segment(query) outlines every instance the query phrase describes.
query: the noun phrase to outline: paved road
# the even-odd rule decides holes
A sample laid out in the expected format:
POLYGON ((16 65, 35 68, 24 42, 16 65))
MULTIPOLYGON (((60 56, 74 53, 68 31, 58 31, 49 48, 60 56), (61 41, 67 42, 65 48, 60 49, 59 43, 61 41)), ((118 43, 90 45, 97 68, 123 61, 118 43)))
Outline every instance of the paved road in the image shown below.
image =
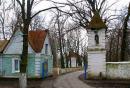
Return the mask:
POLYGON ((54 88, 94 88, 87 85, 78 79, 79 75, 83 73, 83 71, 77 71, 79 72, 75 72, 64 75, 58 77, 55 81, 53 85, 54 85, 54 88))

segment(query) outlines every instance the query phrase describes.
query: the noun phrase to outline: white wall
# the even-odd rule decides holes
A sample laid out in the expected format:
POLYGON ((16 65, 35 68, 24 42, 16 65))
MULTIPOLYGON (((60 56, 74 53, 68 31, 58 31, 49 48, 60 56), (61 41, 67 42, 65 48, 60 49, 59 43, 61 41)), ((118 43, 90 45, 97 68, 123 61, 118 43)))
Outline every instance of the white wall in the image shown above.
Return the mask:
POLYGON ((72 67, 76 67, 76 58, 75 57, 71 57, 71 63, 72 67))
POLYGON ((88 33, 88 71, 87 69, 88 73, 88 78, 96 78, 102 76, 104 77, 106 74, 106 59, 105 44, 105 29, 100 30, 98 31, 99 39, 99 45, 96 45, 95 42, 95 35, 94 31, 89 30, 88 33), (104 49, 103 51, 100 49, 104 49))
MULTIPOLYGON (((4 51, 5 54, 22 54, 23 43, 21 42, 23 42, 22 33, 19 29, 14 35, 9 43, 4 51)), ((28 49, 28 53, 35 53, 33 49, 31 47, 29 43, 28 49)))
POLYGON ((100 30, 98 31, 99 39, 99 45, 97 46, 95 46, 95 36, 94 31, 89 30, 88 33, 88 47, 89 49, 100 48, 105 48, 105 29, 100 30))
POLYGON ((107 62, 106 69, 107 74, 106 72, 106 74, 108 79, 130 79, 130 62, 107 62))
POLYGON ((52 55, 50 42, 49 40, 48 33, 45 39, 43 48, 41 52, 41 53, 45 54, 45 44, 48 44, 48 55, 52 55))
POLYGON ((100 76, 101 73, 103 77, 104 75, 105 77, 106 71, 106 64, 105 55, 105 51, 90 51, 92 52, 88 52, 88 70, 87 68, 88 73, 88 77, 90 78, 94 78, 100 76))

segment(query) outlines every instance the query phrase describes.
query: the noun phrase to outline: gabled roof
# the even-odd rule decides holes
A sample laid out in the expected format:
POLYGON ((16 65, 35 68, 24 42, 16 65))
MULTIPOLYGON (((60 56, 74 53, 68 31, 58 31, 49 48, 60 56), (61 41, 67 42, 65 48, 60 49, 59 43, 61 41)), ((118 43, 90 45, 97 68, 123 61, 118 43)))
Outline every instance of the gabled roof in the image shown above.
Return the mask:
MULTIPOLYGON (((36 53, 40 53, 43 47, 46 36, 48 32, 48 30, 43 30, 37 29, 39 30, 29 31, 28 40, 29 38, 29 43, 32 48, 36 53)), ((2 52, 4 51, 6 47, 13 38, 14 34, 15 36, 16 31, 15 31, 10 39, 11 40, 0 40, 0 53, 4 53, 2 52)))
POLYGON ((48 31, 46 30, 36 30, 34 31, 29 31, 29 37, 28 35, 29 39, 29 43, 34 51, 37 53, 40 53, 43 47, 46 36, 48 31))
POLYGON ((0 40, 0 52, 4 51, 3 50, 6 46, 9 40, 0 40))

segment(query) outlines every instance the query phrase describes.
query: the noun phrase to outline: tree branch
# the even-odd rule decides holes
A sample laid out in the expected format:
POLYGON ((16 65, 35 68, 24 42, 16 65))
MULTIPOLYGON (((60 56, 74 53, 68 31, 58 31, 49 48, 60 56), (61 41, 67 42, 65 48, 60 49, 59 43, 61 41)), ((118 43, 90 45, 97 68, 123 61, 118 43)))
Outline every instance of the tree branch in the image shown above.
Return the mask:
POLYGON ((22 2, 21 4, 20 0, 16 0, 21 7, 22 7, 22 2))
POLYGON ((40 13, 51 9, 56 9, 61 12, 68 14, 70 14, 58 8, 61 7, 65 7, 63 6, 58 6, 60 7, 54 6, 56 7, 52 7, 44 9, 39 11, 33 15, 32 15, 31 19, 40 13))

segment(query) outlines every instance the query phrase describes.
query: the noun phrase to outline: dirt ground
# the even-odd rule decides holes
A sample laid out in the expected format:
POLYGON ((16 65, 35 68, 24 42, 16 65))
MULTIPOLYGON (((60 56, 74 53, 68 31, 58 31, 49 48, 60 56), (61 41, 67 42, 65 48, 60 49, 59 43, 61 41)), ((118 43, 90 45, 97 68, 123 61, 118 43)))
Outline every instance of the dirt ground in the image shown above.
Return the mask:
POLYGON ((96 80, 90 79, 84 80, 83 74, 79 76, 80 81, 81 80, 88 85, 93 87, 100 88, 130 88, 130 80, 113 80, 99 79, 94 79, 96 80))
MULTIPOLYGON (((43 80, 44 79, 28 79, 28 88, 130 88, 130 80, 104 80, 106 79, 102 80, 101 79, 99 80, 89 80, 91 79, 87 80, 84 80, 83 76, 83 72, 81 71, 76 71, 78 72, 74 72, 62 75, 56 78, 52 77, 49 77, 43 80)), ((19 88, 19 83, 18 79, 4 78, 0 78, 0 88, 19 88)))
MULTIPOLYGON (((50 77, 43 80, 41 79, 28 79, 28 85, 27 83, 28 87, 29 88, 53 88, 53 84, 54 78, 52 77, 50 77)), ((17 79, 5 78, 7 79, 3 78, 0 78, 0 88, 19 88, 19 80, 17 79)))

